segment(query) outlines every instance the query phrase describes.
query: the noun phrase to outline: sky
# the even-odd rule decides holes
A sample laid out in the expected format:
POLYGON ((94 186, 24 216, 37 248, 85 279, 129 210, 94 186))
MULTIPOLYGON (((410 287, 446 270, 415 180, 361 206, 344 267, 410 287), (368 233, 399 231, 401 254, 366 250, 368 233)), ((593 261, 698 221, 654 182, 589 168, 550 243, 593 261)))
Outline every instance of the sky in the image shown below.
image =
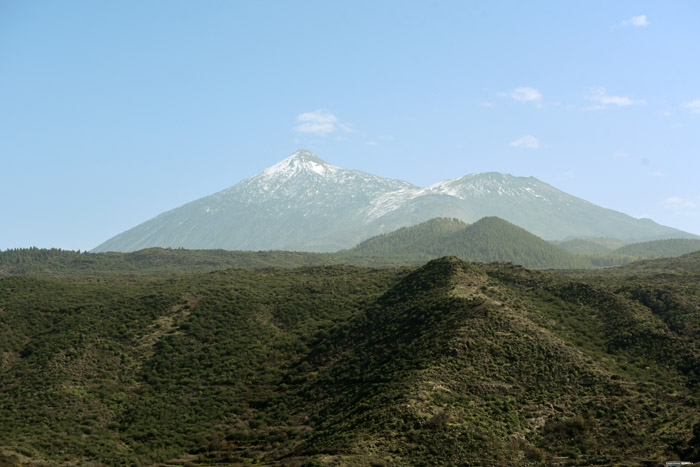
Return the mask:
POLYGON ((697 234, 700 230, 700 5, 698 1, 529 1, 214 1, 48 1, 0 0, 0 249, 27 247, 89 250, 113 236, 170 209, 227 188, 304 147, 333 165, 403 180, 422 186, 472 173, 494 171, 534 177, 590 202, 697 234))

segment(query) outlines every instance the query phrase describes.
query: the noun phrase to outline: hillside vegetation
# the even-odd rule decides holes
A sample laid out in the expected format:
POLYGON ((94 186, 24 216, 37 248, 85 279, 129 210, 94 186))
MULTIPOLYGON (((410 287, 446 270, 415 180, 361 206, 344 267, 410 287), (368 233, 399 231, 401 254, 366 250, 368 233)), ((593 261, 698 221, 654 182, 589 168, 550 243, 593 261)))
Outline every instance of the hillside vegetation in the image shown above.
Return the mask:
POLYGON ((604 238, 598 238, 588 239, 581 238, 560 242, 551 242, 569 252, 597 257, 616 257, 631 262, 643 259, 653 259, 665 257, 676 257, 700 250, 700 239, 674 238, 627 244, 621 240, 604 238))
POLYGON ((350 258, 354 255, 396 258, 421 258, 430 259, 450 255, 466 260, 486 262, 501 261, 511 262, 533 268, 579 268, 592 267, 590 260, 565 251, 515 225, 496 217, 485 217, 473 224, 467 225, 455 219, 434 219, 418 225, 401 229, 391 233, 371 238, 359 244, 347 253, 350 258))
POLYGON ((47 277, 13 276, 0 279, 0 460, 6 463, 143 464, 165 462, 187 465, 227 464, 302 465, 550 465, 630 464, 678 458, 700 461, 700 254, 599 271, 561 273, 539 272, 508 264, 473 264, 451 257, 434 260, 419 268, 382 269, 345 266, 245 269, 158 276, 47 277))
POLYGON ((391 258, 371 257, 354 257, 349 259, 336 254, 303 252, 277 251, 260 251, 194 250, 153 248, 127 253, 95 253, 50 249, 26 248, 0 252, 0 277, 10 275, 63 276, 97 276, 126 274, 141 276, 148 275, 175 274, 214 271, 229 268, 251 268, 255 269, 274 267, 288 268, 319 265, 348 264, 363 266, 386 267, 398 266, 406 263, 391 258))
POLYGON ((280 251, 256 251, 196 250, 151 248, 129 253, 94 253, 34 248, 0 251, 0 275, 98 276, 120 274, 142 275, 201 272, 232 268, 296 267, 320 265, 347 265, 377 267, 417 266, 439 257, 452 255, 468 261, 491 262, 509 262, 537 269, 588 269, 621 265, 643 259, 678 256, 700 249, 700 240, 684 239, 673 239, 627 245, 611 251, 608 246, 623 243, 614 239, 576 239, 556 244, 547 242, 512 224, 496 217, 486 217, 470 225, 455 219, 438 218, 367 239, 351 249, 332 253, 280 251))
POLYGON ((611 253, 619 255, 633 256, 639 259, 653 259, 665 257, 676 257, 700 250, 700 240, 694 239, 669 239, 630 244, 620 247, 611 253))
POLYGON ((559 247, 570 252, 580 254, 604 254, 608 253, 627 244, 624 241, 612 238, 576 238, 570 240, 558 242, 551 242, 559 247))
POLYGON ((623 265, 638 260, 680 256, 700 249, 700 240, 690 239, 668 239, 649 242, 627 244, 623 241, 611 238, 574 239, 563 242, 547 242, 517 226, 497 217, 485 217, 472 224, 468 225, 456 219, 436 218, 414 226, 402 228, 396 231, 367 239, 351 249, 340 253, 350 259, 356 257, 394 259, 405 264, 414 264, 419 260, 427 260, 452 255, 468 261, 491 262, 509 262, 537 269, 587 269, 623 265))

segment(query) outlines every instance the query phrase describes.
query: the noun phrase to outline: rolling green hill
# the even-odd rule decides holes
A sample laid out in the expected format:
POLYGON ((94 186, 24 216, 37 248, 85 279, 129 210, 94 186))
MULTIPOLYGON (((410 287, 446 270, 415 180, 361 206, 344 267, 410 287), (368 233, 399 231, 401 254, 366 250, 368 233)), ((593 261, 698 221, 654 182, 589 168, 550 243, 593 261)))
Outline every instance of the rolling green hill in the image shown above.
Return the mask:
POLYGON ((631 256, 637 257, 639 259, 653 259, 665 257, 676 257, 700 250, 700 240, 694 239, 685 239, 680 238, 676 239, 668 239, 629 244, 621 247, 613 251, 612 254, 631 256))
POLYGON ((321 253, 278 251, 258 251, 194 250, 153 248, 128 253, 94 253, 32 248, 0 251, 0 275, 98 276, 121 274, 142 275, 203 272, 232 268, 300 267, 304 266, 345 264, 359 266, 377 267, 418 266, 438 257, 453 255, 465 260, 483 262, 502 261, 539 269, 573 269, 616 266, 641 259, 680 255, 700 248, 700 240, 674 239, 627 245, 614 251, 608 251, 608 247, 621 243, 610 239, 574 239, 557 245, 545 241, 516 226, 496 217, 486 217, 469 226, 456 219, 438 218, 367 239, 351 249, 335 253, 321 253))
POLYGON ((666 257, 675 257, 700 250, 700 240, 694 239, 676 238, 626 244, 620 240, 603 238, 591 239, 580 238, 561 242, 551 242, 559 247, 569 252, 600 257, 606 256, 611 258, 616 257, 621 259, 626 258, 628 262, 644 259, 654 259, 666 257))
POLYGON ((434 219, 413 227, 403 228, 391 233, 371 238, 361 243, 346 253, 350 258, 354 255, 394 258, 410 258, 431 259, 443 256, 453 255, 468 261, 491 262, 497 261, 510 262, 533 268, 592 268, 592 262, 587 258, 567 252, 508 222, 496 217, 485 217, 470 225, 464 224, 457 220, 443 219, 434 219))
POLYGON ((620 240, 612 238, 578 238, 559 242, 552 242, 566 251, 579 254, 605 254, 610 252, 627 244, 620 240))
POLYGON ((439 250, 443 249, 443 243, 469 225, 457 219, 435 218, 413 226, 404 227, 389 233, 375 236, 363 241, 351 249, 340 253, 347 253, 352 256, 356 255, 382 257, 392 256, 397 257, 421 257, 426 259, 433 259, 439 250))
POLYGON ((0 278, 0 461, 10 465, 50 463, 223 465, 550 465, 558 460, 569 465, 628 465, 672 459, 700 460, 700 272, 697 253, 678 258, 644 262, 643 273, 638 266, 566 274, 534 271, 503 263, 473 265, 453 257, 434 260, 420 268, 384 269, 321 265, 294 269, 266 268, 151 276, 51 277, 16 276, 0 278))

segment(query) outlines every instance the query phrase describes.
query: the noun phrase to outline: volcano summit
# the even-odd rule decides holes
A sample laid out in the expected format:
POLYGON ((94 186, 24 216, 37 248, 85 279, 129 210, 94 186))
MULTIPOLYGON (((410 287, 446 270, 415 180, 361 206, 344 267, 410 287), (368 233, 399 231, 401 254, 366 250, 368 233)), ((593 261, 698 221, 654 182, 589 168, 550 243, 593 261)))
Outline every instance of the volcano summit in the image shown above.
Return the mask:
POLYGON ((498 216, 548 240, 560 240, 576 237, 612 237, 627 241, 637 241, 676 237, 696 237, 691 234, 658 224, 648 219, 637 219, 614 210, 606 209, 570 195, 532 177, 517 177, 496 172, 473 174, 440 182, 424 188, 405 182, 333 166, 307 150, 299 150, 290 156, 229 188, 163 213, 100 244, 92 251, 133 251, 150 247, 162 247, 198 249, 333 251, 351 247, 366 238, 437 217, 452 217, 470 223, 486 216, 498 216))

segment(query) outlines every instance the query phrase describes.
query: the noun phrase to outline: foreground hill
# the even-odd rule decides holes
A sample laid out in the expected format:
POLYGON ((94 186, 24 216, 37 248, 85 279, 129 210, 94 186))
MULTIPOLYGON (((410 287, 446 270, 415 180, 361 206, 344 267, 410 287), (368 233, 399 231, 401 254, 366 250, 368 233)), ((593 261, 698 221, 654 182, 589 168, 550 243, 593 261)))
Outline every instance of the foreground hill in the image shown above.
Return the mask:
POLYGON ((691 234, 657 224, 647 219, 636 219, 619 212, 603 208, 565 193, 532 177, 518 177, 497 173, 472 174, 421 188, 409 183, 333 166, 307 151, 300 151, 229 188, 166 212, 110 239, 95 248, 94 252, 118 251, 127 252, 153 247, 163 247, 196 249, 334 251, 350 247, 369 237, 419 223, 435 217, 453 217, 470 223, 487 216, 498 216, 548 240, 587 236, 606 237, 637 241, 674 237, 696 238, 691 234))
POLYGON ((76 278, 7 277, 0 279, 0 436, 5 462, 139 464, 165 462, 182 464, 351 465, 524 464, 547 465, 565 456, 567 465, 626 464, 673 459, 700 460, 700 305, 700 272, 696 255, 648 262, 644 274, 623 268, 566 276, 502 264, 473 264, 446 257, 413 269, 373 269, 342 266, 225 271, 169 276, 76 278))

